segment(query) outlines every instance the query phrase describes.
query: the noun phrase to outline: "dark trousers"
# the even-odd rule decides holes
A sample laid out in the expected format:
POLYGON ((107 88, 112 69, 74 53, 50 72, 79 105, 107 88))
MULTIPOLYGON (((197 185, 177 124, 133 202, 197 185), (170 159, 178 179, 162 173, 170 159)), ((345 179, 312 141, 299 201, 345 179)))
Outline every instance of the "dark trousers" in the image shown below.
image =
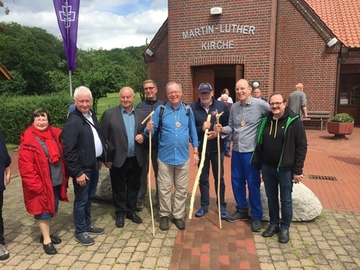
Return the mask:
POLYGON ((116 216, 123 215, 126 213, 131 213, 135 212, 136 208, 137 198, 140 186, 140 181, 141 177, 142 169, 139 165, 135 157, 131 158, 127 158, 125 162, 122 167, 113 167, 110 169, 110 173, 112 189, 113 200, 115 211, 116 216))
POLYGON ((4 196, 3 197, 4 191, 0 191, 0 244, 1 244, 5 245, 4 234, 4 225, 3 221, 2 212, 4 196))
MULTIPOLYGON (((141 182, 137 200, 144 203, 147 191, 148 179, 148 173, 151 168, 149 168, 149 152, 147 149, 146 154, 147 158, 145 164, 143 165, 141 178, 141 182)), ((154 171, 156 188, 155 200, 158 202, 158 185, 157 180, 158 172, 157 151, 157 150, 152 149, 151 157, 152 165, 154 171)))
POLYGON ((292 183, 293 175, 291 170, 281 170, 279 171, 275 168, 270 167, 266 165, 262 165, 262 173, 268 202, 270 222, 270 225, 275 225, 279 226, 283 229, 289 229, 292 218, 293 211, 292 206, 292 195, 293 181, 292 183), (279 189, 280 191, 281 216, 280 220, 279 213, 279 189))
MULTIPOLYGON (((210 199, 209 196, 209 178, 210 164, 211 164, 213 176, 215 180, 215 191, 217 197, 218 191, 218 152, 212 152, 210 153, 206 153, 205 156, 204 164, 201 175, 199 180, 199 184, 201 196, 201 206, 206 209, 208 209, 210 199)), ((224 199, 225 189, 224 176, 223 178, 224 173, 224 169, 223 165, 224 159, 224 152, 221 152, 220 155, 220 205, 222 209, 226 209, 226 204, 224 199)), ((218 204, 218 197, 217 202, 218 204)))
POLYGON ((87 227, 91 226, 91 207, 92 201, 95 196, 99 175, 99 171, 96 169, 92 171, 86 171, 84 172, 89 179, 86 182, 86 186, 80 186, 74 178, 73 181, 75 196, 73 211, 74 221, 76 229, 74 233, 78 234, 86 232, 87 227))

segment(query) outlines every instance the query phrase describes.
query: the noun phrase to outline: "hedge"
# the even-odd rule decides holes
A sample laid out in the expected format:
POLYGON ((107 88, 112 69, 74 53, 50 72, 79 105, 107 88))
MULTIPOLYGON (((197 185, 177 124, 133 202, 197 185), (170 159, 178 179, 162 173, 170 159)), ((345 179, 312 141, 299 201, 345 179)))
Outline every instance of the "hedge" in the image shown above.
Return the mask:
POLYGON ((31 116, 34 110, 40 108, 47 109, 50 113, 52 121, 51 124, 56 127, 63 128, 67 115, 69 105, 73 102, 72 98, 67 94, 63 93, 55 93, 53 94, 37 96, 0 96, 0 129, 3 133, 7 143, 15 144, 19 144, 21 134, 31 123, 31 116))

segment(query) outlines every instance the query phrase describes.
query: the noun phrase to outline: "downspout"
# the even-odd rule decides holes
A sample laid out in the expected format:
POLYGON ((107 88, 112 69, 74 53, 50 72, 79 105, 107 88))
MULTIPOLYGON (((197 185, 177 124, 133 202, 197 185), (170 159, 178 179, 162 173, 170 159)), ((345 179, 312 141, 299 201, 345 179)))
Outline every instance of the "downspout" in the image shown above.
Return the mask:
POLYGON ((339 94, 340 71, 342 59, 341 51, 341 47, 337 56, 337 63, 336 86, 335 98, 334 111, 334 115, 338 112, 339 94))
POLYGON ((277 34, 278 26, 279 8, 279 1, 281 0, 276 0, 277 2, 276 11, 276 15, 275 32, 275 42, 274 47, 275 51, 274 56, 274 63, 273 70, 274 74, 273 85, 273 93, 276 85, 277 77, 276 73, 277 74, 276 70, 277 64, 277 34))

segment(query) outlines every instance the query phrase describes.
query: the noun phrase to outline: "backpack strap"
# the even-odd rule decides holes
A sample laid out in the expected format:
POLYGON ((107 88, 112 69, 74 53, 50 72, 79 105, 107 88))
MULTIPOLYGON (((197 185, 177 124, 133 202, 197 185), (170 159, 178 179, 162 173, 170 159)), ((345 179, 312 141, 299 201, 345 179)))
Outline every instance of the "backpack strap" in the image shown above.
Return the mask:
MULTIPOLYGON (((162 105, 160 105, 159 122, 158 129, 158 133, 161 139, 162 135, 162 118, 165 111, 167 102, 162 105)), ((180 104, 184 104, 185 108, 186 112, 186 116, 190 116, 190 105, 185 104, 186 103, 182 103, 180 104)))

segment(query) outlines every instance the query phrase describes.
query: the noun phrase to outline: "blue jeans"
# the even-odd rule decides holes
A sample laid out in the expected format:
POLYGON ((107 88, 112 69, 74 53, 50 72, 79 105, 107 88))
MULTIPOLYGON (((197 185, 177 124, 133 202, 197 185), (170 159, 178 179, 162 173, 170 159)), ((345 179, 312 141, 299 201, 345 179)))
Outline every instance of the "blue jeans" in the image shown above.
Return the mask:
MULTIPOLYGON (((218 152, 212 152, 210 153, 206 153, 205 156, 204 164, 199 181, 200 192, 201 194, 201 200, 200 200, 202 208, 208 209, 210 199, 209 198, 209 178, 210 164, 211 164, 213 176, 215 180, 215 191, 217 197, 218 191, 218 152)), ((223 164, 224 160, 224 152, 221 152, 220 155, 220 205, 222 209, 226 209, 226 204, 224 200, 225 189, 224 176, 223 178, 224 172, 224 168, 223 164)), ((218 197, 216 202, 218 204, 218 197)))
POLYGON ((262 174, 264 182, 266 193, 268 200, 269 213, 270 221, 270 225, 280 225, 281 228, 288 230, 292 219, 292 195, 293 181, 292 183, 293 175, 291 170, 283 170, 277 171, 277 169, 270 167, 266 165, 262 165, 262 174), (280 189, 281 215, 281 221, 279 215, 279 187, 280 189))
POLYGON ((231 160, 231 179, 234 196, 235 200, 237 204, 236 209, 240 212, 247 212, 248 208, 248 204, 246 194, 246 181, 248 186, 249 196, 249 202, 253 220, 262 220, 262 209, 260 193, 260 173, 257 167, 250 164, 250 159, 253 152, 245 153, 241 153, 233 150, 231 160))
POLYGON ((76 181, 76 179, 73 179, 74 190, 75 196, 73 211, 74 224, 76 228, 74 233, 78 234, 86 232, 87 227, 91 226, 91 207, 92 201, 95 196, 97 185, 98 183, 99 173, 98 169, 95 169, 91 171, 86 171, 84 172, 89 179, 86 182, 86 186, 80 186, 76 181))

